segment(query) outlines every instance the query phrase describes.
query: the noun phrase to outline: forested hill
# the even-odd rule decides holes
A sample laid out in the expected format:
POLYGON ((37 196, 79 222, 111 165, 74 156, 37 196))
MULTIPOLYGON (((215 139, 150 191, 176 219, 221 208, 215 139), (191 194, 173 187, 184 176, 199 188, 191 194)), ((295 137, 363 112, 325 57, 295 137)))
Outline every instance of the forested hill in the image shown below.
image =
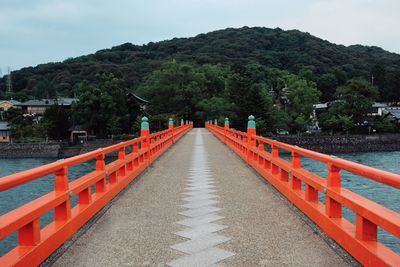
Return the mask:
MULTIPOLYGON (((191 62, 200 64, 211 63, 218 63, 230 65, 237 70, 249 63, 258 63, 267 67, 272 67, 289 71, 296 74, 306 67, 314 72, 311 79, 318 83, 322 76, 328 74, 334 75, 340 85, 350 78, 361 78, 369 80, 374 76, 374 81, 381 91, 395 92, 399 86, 400 68, 400 55, 388 52, 380 48, 357 45, 347 47, 342 45, 337 45, 297 30, 284 31, 278 28, 274 29, 258 27, 251 28, 245 27, 237 29, 230 28, 199 35, 191 38, 175 38, 170 40, 139 46, 128 43, 108 49, 101 50, 89 55, 68 59, 59 63, 50 63, 21 69, 12 73, 13 90, 30 96, 38 83, 45 81, 52 84, 56 88, 58 95, 73 96, 76 85, 84 80, 94 83, 96 73, 110 72, 122 79, 127 87, 135 87, 142 81, 144 77, 159 67, 162 63, 173 59, 179 62, 191 62)), ((6 77, 0 80, 0 97, 5 97, 6 77)), ((323 94, 325 88, 319 88, 323 94)), ((389 94, 381 93, 382 97, 389 94)))

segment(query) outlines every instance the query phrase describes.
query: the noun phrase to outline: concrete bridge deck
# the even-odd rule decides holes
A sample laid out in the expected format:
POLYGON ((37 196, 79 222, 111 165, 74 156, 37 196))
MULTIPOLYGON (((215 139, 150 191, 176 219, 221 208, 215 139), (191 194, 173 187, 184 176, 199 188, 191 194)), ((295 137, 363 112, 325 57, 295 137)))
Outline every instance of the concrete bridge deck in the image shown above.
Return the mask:
POLYGON ((193 129, 168 151, 135 183, 119 196, 102 216, 68 247, 66 251, 55 261, 54 266, 218 266, 276 266, 346 266, 350 264, 327 244, 321 236, 301 218, 290 204, 286 201, 272 188, 264 183, 257 174, 245 165, 243 161, 205 129, 193 129))

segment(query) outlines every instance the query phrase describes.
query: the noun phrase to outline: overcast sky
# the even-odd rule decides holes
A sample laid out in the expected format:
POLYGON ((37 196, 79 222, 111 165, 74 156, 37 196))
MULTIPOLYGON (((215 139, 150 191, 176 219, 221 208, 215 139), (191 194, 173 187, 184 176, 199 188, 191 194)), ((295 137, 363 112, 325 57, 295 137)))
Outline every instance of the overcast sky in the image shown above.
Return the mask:
POLYGON ((392 52, 400 53, 400 0, 394 0, 141 0, 0 0, 0 68, 5 75, 8 65, 14 70, 27 66, 33 66, 41 63, 61 61, 67 58, 92 53, 100 49, 107 48, 127 42, 138 44, 169 39, 175 37, 187 37, 227 27, 262 26, 271 28, 298 29, 335 43, 347 45, 358 44, 379 46, 392 52))

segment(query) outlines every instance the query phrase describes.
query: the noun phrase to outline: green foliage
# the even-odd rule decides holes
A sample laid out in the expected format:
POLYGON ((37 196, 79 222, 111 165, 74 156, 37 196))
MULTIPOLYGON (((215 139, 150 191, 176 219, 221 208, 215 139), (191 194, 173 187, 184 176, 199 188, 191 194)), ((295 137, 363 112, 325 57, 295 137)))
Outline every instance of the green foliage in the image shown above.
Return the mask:
POLYGON ((115 118, 116 108, 111 95, 107 92, 99 88, 97 88, 86 83, 82 83, 79 89, 80 94, 79 97, 79 101, 73 108, 75 123, 83 125, 91 134, 95 134, 99 137, 105 137, 117 127, 115 118))
POLYGON ((152 73, 137 89, 137 93, 150 101, 149 107, 149 113, 154 114, 175 114, 180 117, 189 118, 195 118, 202 120, 219 115, 223 112, 231 110, 233 106, 229 103, 228 92, 226 86, 226 80, 230 73, 228 69, 218 65, 213 66, 209 65, 198 66, 185 63, 170 62, 165 64, 158 70, 152 73))
POLYGON ((310 116, 313 110, 313 105, 319 102, 320 93, 317 89, 315 83, 302 79, 297 76, 292 74, 293 75, 287 75, 285 78, 288 87, 288 91, 287 95, 290 101, 289 108, 289 112, 293 117, 297 117, 301 115, 303 116, 305 120, 310 116))
POLYGON ((11 127, 11 138, 16 142, 34 142, 43 141, 46 136, 46 124, 39 122, 38 116, 29 114, 23 114, 22 110, 13 108, 3 112, 3 118, 8 121, 11 127))
POLYGON ((365 116, 372 111, 373 100, 378 97, 378 93, 376 89, 371 87, 367 82, 358 80, 350 80, 346 85, 338 88, 337 93, 338 98, 344 102, 343 110, 345 114, 349 116, 353 116, 355 122, 359 122, 363 121, 365 116))
POLYGON ((391 123, 385 118, 381 116, 375 116, 373 120, 373 128, 377 130, 378 133, 387 132, 394 132, 395 130, 395 128, 393 124, 391 123))
MULTIPOLYGON (((245 27, 237 29, 230 28, 199 35, 192 38, 180 38, 139 46, 128 43, 117 46, 110 49, 104 49, 92 54, 68 59, 63 62, 43 64, 33 67, 25 68, 13 72, 13 90, 17 92, 26 89, 32 97, 34 91, 41 95, 52 97, 52 93, 47 93, 47 80, 52 83, 58 95, 73 97, 75 90, 84 79, 90 84, 97 84, 95 73, 112 73, 121 78, 124 88, 135 86, 142 82, 143 78, 159 68, 159 66, 173 58, 180 62, 190 62, 198 64, 224 64, 236 68, 255 63, 265 67, 283 69, 296 73, 303 79, 319 82, 324 74, 331 74, 335 76, 338 86, 345 84, 348 79, 361 78, 369 81, 373 74, 383 101, 399 101, 400 67, 400 55, 387 52, 380 48, 356 45, 347 47, 330 43, 306 33, 295 30, 285 31, 279 28, 273 29, 258 27, 245 27)), ((335 81, 325 76, 318 88, 323 92, 322 101, 332 100, 335 81)), ((6 76, 0 79, 0 91, 6 92, 6 76)))
MULTIPOLYGON (((140 132, 140 122, 126 97, 128 90, 133 90, 140 96, 150 101, 148 109, 152 130, 165 130, 168 117, 173 116, 177 124, 181 118, 194 120, 198 125, 209 119, 217 119, 223 122, 224 117, 229 117, 232 127, 245 131, 248 114, 256 117, 259 133, 275 132, 278 128, 300 133, 310 121, 313 105, 319 101, 340 100, 332 103, 327 111, 320 115, 320 123, 323 129, 334 131, 351 131, 354 124, 364 121, 365 117, 371 110, 373 100, 400 101, 400 56, 375 47, 353 46, 347 47, 335 45, 296 30, 288 31, 256 27, 252 28, 244 27, 239 29, 229 29, 202 34, 192 38, 181 38, 139 46, 128 43, 108 49, 100 50, 93 54, 69 59, 59 63, 43 64, 33 68, 26 68, 13 72, 13 92, 6 93, 6 78, 0 79, 0 95, 22 101, 32 98, 78 97, 80 101, 69 114, 54 108, 49 110, 41 122, 26 122, 16 113, 16 134, 22 138, 30 132, 34 135, 43 131, 52 138, 60 138, 65 135, 65 129, 72 124, 82 124, 92 134, 103 137, 113 134, 136 133, 140 132), (370 78, 374 76, 374 89, 369 84, 370 78), (27 124, 32 130, 27 129, 27 124), (59 128, 61 133, 56 133, 59 128)), ((391 131, 385 121, 375 121, 375 126, 383 131, 391 131)))
POLYGON ((68 130, 70 127, 70 111, 59 105, 54 105, 47 108, 40 122, 40 123, 45 125, 47 136, 51 138, 51 139, 60 140, 68 137, 68 130))
POLYGON ((347 132, 354 126, 353 117, 354 116, 344 115, 346 114, 342 115, 339 114, 338 117, 338 123, 340 126, 343 132, 347 132))
POLYGON ((34 97, 37 99, 53 99, 57 98, 57 93, 54 85, 53 82, 50 81, 46 79, 39 81, 33 88, 34 97))

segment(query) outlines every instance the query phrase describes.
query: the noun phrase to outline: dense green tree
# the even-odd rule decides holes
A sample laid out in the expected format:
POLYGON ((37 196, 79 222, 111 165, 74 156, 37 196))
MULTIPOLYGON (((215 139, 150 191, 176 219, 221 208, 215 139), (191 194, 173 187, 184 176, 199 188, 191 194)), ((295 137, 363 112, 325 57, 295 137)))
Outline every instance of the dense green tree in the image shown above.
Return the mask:
POLYGON ((344 114, 349 116, 353 116, 354 122, 362 122, 367 114, 371 113, 374 100, 378 97, 378 93, 376 89, 371 87, 369 83, 365 81, 359 80, 350 80, 346 85, 338 88, 337 91, 337 97, 344 102, 344 114))
POLYGON ((57 98, 57 94, 56 89, 54 83, 49 80, 45 79, 38 82, 33 89, 35 98, 40 99, 53 99, 57 98))
POLYGON ((319 93, 314 82, 310 82, 300 78, 297 76, 292 74, 284 76, 288 87, 287 91, 287 95, 289 102, 287 110, 293 121, 293 128, 297 131, 301 131, 310 117, 312 113, 313 109, 313 105, 319 102, 320 91, 319 93), (302 128, 299 124, 303 124, 302 128))
POLYGON ((222 107, 229 109, 224 111, 227 114, 232 114, 233 105, 229 101, 229 94, 226 82, 230 72, 227 68, 216 65, 208 65, 198 66, 186 63, 178 63, 174 61, 165 64, 158 70, 149 75, 143 83, 137 88, 136 92, 140 95, 149 100, 149 113, 154 114, 176 114, 182 117, 203 121, 211 116, 215 116, 218 111, 222 112, 222 107))
POLYGON ((60 140, 68 137, 68 130, 70 127, 71 118, 70 120, 70 110, 68 110, 64 107, 60 105, 54 105, 47 108, 40 122, 40 123, 45 124, 46 132, 47 132, 47 136, 51 138, 51 139, 60 140))
POLYGON ((99 137, 106 137, 107 135, 112 133, 115 127, 116 115, 115 117, 116 108, 111 95, 107 92, 84 82, 81 85, 79 89, 79 101, 73 108, 75 124, 82 124, 91 134, 95 134, 99 137))
MULTIPOLYGON (((174 58, 179 62, 190 62, 200 64, 221 64, 229 66, 244 66, 248 64, 257 64, 269 68, 284 69, 307 80, 317 81, 325 74, 332 73, 336 78, 339 86, 345 84, 348 79, 360 78, 370 80, 372 73, 376 78, 376 83, 379 87, 380 91, 385 90, 385 94, 381 94, 383 100, 388 94, 394 97, 399 87, 394 86, 390 77, 395 78, 395 74, 400 70, 400 55, 387 52, 380 48, 357 45, 347 47, 330 43, 308 34, 295 30, 285 31, 279 28, 271 29, 260 27, 245 27, 238 29, 231 28, 198 35, 192 38, 180 38, 139 46, 128 43, 117 46, 110 49, 104 49, 92 54, 68 59, 63 62, 42 64, 36 67, 26 68, 12 72, 13 80, 13 91, 18 92, 25 89, 33 96, 34 88, 44 80, 51 81, 56 89, 58 95, 73 96, 72 90, 80 83, 85 80, 90 84, 97 84, 97 79, 94 74, 102 72, 107 73, 113 73, 122 80, 124 89, 139 85, 147 75, 158 69, 160 65, 174 58), (307 68, 312 71, 312 77, 308 74, 307 68), (384 67, 384 74, 378 69, 384 67), (382 81, 381 76, 385 77, 382 81)), ((6 76, 0 79, 0 91, 6 92, 6 76)), ((40 93, 41 96, 47 97, 47 93, 40 93)), ((324 94, 322 99, 326 99, 324 94)))
POLYGON ((317 83, 317 87, 321 93, 321 100, 322 102, 326 102, 331 101, 335 99, 335 95, 336 89, 337 88, 339 84, 337 79, 335 75, 331 73, 329 73, 321 76, 317 83))

